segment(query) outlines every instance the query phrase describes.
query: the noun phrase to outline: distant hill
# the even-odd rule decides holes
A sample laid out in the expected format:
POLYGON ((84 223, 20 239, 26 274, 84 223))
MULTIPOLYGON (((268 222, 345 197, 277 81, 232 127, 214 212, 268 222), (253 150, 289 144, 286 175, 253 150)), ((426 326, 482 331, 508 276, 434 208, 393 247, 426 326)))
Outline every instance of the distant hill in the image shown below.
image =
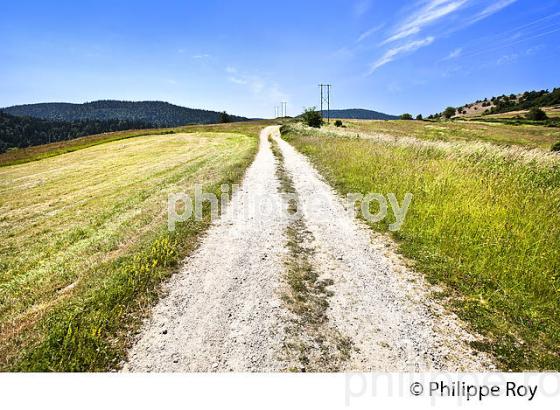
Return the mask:
POLYGON ((376 120, 391 120, 398 119, 399 117, 371 110, 363 109, 343 109, 339 110, 330 110, 330 118, 351 119, 376 120))
MULTIPOLYGON (((195 123, 200 124, 220 123, 220 113, 218 112, 183 107, 160 101, 144 101, 138 102, 107 100, 79 104, 65 103, 44 103, 21 105, 4 108, 0 110, 13 116, 25 116, 56 121, 111 120, 117 120, 138 121, 149 124, 155 127, 172 127, 195 123)), ((234 116, 230 116, 231 121, 244 121, 248 118, 234 116)))

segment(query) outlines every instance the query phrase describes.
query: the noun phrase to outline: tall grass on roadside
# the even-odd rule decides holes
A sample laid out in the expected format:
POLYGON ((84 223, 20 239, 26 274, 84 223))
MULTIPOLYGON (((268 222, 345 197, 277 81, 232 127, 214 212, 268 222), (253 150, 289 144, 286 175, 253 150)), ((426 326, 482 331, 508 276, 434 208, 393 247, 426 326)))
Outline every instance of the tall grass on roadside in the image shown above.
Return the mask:
POLYGON ((450 141, 483 142, 504 145, 519 146, 533 148, 539 148, 549 151, 551 146, 556 142, 560 141, 560 129, 547 127, 543 125, 515 125, 472 120, 466 121, 393 121, 344 120, 344 124, 348 130, 357 133, 373 134, 378 133, 400 137, 411 137, 431 141, 450 141))
MULTIPOLYGON (((349 192, 394 192, 399 198, 410 192, 415 196, 401 230, 394 234, 400 249, 431 282, 443 285, 445 290, 440 296, 446 299, 450 307, 486 338, 475 347, 493 353, 505 370, 560 370, 560 161, 531 159, 519 160, 518 156, 492 150, 474 150, 470 153, 457 154, 450 145, 444 148, 428 144, 406 144, 385 140, 328 136, 320 132, 285 127, 283 136, 310 159, 342 195, 349 192)), ((376 230, 386 231, 392 220, 372 225, 376 230)))

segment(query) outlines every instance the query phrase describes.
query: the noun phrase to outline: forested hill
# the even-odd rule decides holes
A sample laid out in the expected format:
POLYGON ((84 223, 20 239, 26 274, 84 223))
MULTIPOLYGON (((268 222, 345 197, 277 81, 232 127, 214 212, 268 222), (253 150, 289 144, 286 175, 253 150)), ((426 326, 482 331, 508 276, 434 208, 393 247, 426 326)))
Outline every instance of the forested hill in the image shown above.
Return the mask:
MULTIPOLYGON (((171 127, 194 123, 203 124, 216 123, 220 122, 220 113, 218 112, 183 107, 160 101, 148 101, 136 102, 109 100, 98 101, 80 104, 64 103, 43 103, 14 106, 0 109, 6 113, 17 116, 26 116, 57 121, 104 120, 119 120, 140 121, 156 127, 171 127)), ((230 121, 240 121, 247 120, 247 118, 231 115, 230 121)))
POLYGON ((375 111, 371 110, 363 109, 343 109, 339 110, 330 110, 330 118, 351 119, 378 120, 389 120, 398 119, 399 117, 375 111))
POLYGON ((29 117, 22 117, 9 115, 0 111, 0 154, 11 148, 21 148, 64 140, 69 140, 83 136, 122 130, 151 128, 150 124, 140 121, 112 119, 108 120, 87 120, 67 122, 65 121, 54 121, 29 117))

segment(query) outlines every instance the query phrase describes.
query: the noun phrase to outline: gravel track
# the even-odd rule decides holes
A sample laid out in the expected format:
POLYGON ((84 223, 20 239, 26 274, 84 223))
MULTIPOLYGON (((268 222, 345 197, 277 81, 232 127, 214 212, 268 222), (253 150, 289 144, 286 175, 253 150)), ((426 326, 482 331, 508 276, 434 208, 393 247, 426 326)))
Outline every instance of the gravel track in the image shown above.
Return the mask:
POLYGON ((285 356, 289 314, 281 295, 285 292, 286 232, 289 222, 285 201, 280 193, 275 161, 267 138, 270 134, 277 142, 284 158, 284 168, 289 174, 299 198, 303 220, 313 239, 311 262, 321 278, 330 281, 326 324, 351 341, 351 353, 339 369, 345 371, 482 371, 494 369, 492 358, 474 351, 467 344, 478 337, 467 332, 460 321, 429 297, 430 288, 420 275, 408 269, 391 249, 389 242, 349 215, 339 197, 320 176, 307 159, 279 137, 279 127, 268 127, 261 132, 259 152, 222 218, 212 225, 197 251, 185 261, 184 266, 167 284, 168 293, 154 309, 130 352, 124 371, 190 372, 231 371, 285 371, 288 367, 285 356), (269 206, 266 212, 255 211, 264 198, 269 206))
POLYGON ((125 369, 131 371, 182 372, 237 371, 278 371, 284 368, 277 356, 282 349, 281 303, 279 295, 285 251, 283 235, 287 225, 287 215, 281 207, 271 205, 266 211, 258 212, 263 197, 271 204, 282 204, 283 200, 278 191, 275 162, 267 139, 269 132, 263 129, 260 140, 260 147, 254 162, 249 168, 240 189, 233 194, 230 205, 220 219, 212 225, 197 251, 185 261, 184 266, 167 284, 168 294, 155 308, 130 353, 125 369))

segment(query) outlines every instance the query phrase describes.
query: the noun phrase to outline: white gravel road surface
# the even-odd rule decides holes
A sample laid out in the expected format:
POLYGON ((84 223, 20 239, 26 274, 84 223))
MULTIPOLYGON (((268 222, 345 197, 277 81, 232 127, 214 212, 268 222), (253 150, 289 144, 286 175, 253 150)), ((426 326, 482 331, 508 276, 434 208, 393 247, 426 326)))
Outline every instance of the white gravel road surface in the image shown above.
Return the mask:
POLYGON ((468 342, 478 339, 455 317, 430 298, 430 288, 419 274, 408 269, 391 249, 390 243, 347 213, 343 202, 312 166, 309 160, 280 138, 278 127, 268 127, 261 132, 259 152, 223 217, 212 225, 197 251, 185 261, 182 268, 167 284, 168 293, 154 309, 129 353, 124 371, 186 372, 233 371, 287 371, 283 357, 287 314, 281 296, 285 284, 286 232, 289 222, 283 197, 279 194, 275 160, 268 141, 269 134, 277 141, 284 157, 284 167, 291 177, 299 198, 305 224, 313 238, 312 264, 320 278, 331 279, 328 315, 329 325, 351 341, 351 354, 340 370, 355 371, 481 371, 495 369, 491 358, 470 348, 468 342), (269 205, 264 213, 256 208, 264 202, 269 205))

